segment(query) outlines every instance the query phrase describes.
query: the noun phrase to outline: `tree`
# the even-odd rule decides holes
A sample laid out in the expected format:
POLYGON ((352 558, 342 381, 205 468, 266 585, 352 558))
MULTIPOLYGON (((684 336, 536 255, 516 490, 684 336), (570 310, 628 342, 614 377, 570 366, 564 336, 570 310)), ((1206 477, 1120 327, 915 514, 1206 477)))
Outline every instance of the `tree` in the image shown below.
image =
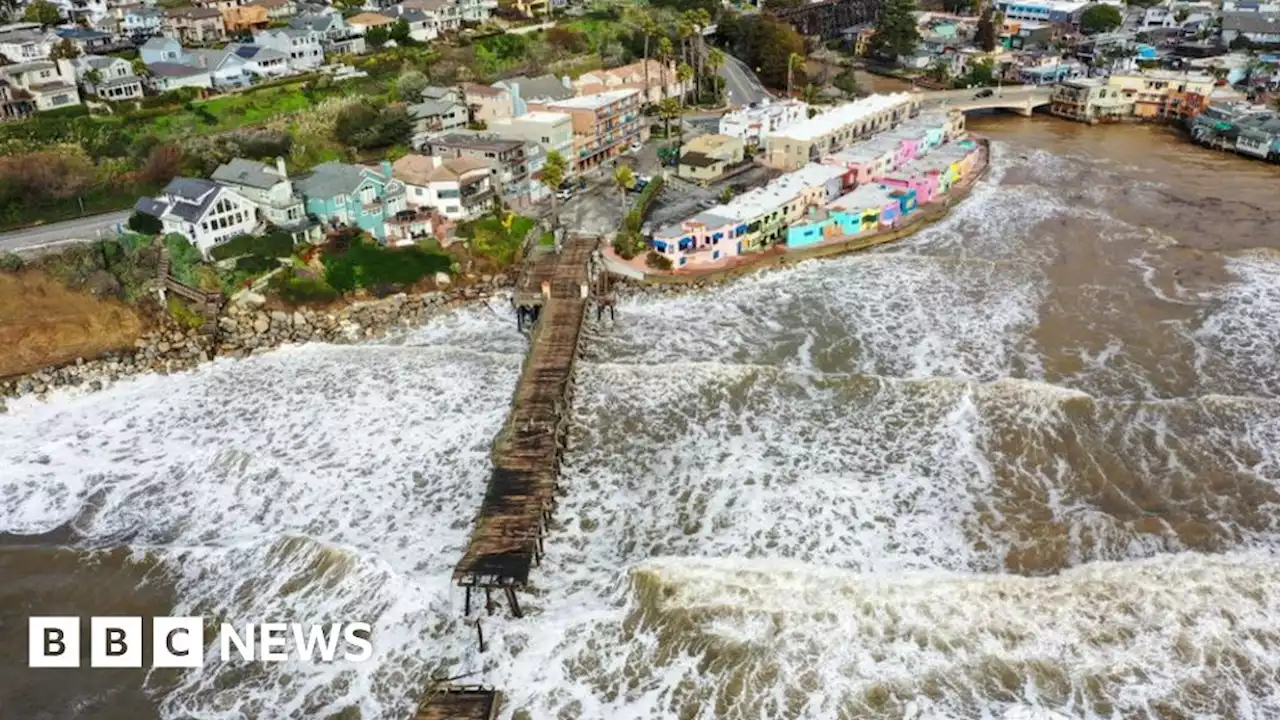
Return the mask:
POLYGON ((1123 24, 1123 17, 1119 10, 1113 6, 1100 3, 1090 3, 1080 16, 1080 28, 1087 34, 1092 34, 1111 31, 1123 24))
POLYGON ((625 216, 627 212, 626 204, 626 191, 635 185, 635 177, 631 168, 627 165, 619 163, 614 169, 613 178, 614 182, 619 189, 621 195, 623 208, 623 215, 625 216))
POLYGON ((365 32, 364 37, 367 43, 375 48, 380 47, 386 43, 390 38, 390 32, 385 25, 369 27, 365 32))
POLYGON ((28 5, 23 15, 23 20, 27 22, 38 23, 44 26, 55 25, 61 21, 61 13, 57 6, 46 0, 36 0, 28 5))
POLYGON ((1179 6, 1175 11, 1173 16, 1175 21, 1179 25, 1183 24, 1189 16, 1189 10, 1184 6, 1179 6))
POLYGON ((986 59, 971 66, 969 73, 963 78, 962 82, 967 85, 979 87, 988 86, 994 83, 995 77, 994 63, 991 59, 986 59))
POLYGON ((659 116, 664 122, 664 135, 669 138, 671 121, 680 118, 682 113, 682 109, 678 100, 674 98, 665 98, 659 103, 658 110, 659 116))
MULTIPOLYGON (((715 48, 713 48, 707 52, 706 65, 712 75, 718 75, 719 70, 725 65, 725 57, 723 52, 715 48)), ((714 84, 717 105, 721 102, 720 92, 721 86, 718 82, 714 84)))
POLYGON ((694 77, 694 72, 692 67, 686 63, 681 63, 677 68, 677 81, 679 82, 682 92, 681 96, 683 100, 688 84, 694 77))
POLYGON ((364 0, 335 0, 334 4, 338 6, 345 11, 358 11, 364 6, 364 0))
POLYGON ((102 74, 98 69, 94 68, 86 72, 84 78, 86 83, 92 86, 98 85, 102 80, 102 74))
POLYGON ((129 219, 127 223, 128 228, 140 234, 153 236, 161 233, 163 229, 163 225, 159 218, 148 214, 134 212, 129 219))
POLYGON ((401 99, 416 101, 421 99, 421 93, 429 84, 427 77, 420 71, 412 70, 401 73, 396 82, 396 89, 401 99))
POLYGON ((899 57, 911 54, 915 49, 920 39, 915 13, 918 8, 915 0, 886 0, 876 24, 874 33, 868 47, 870 53, 885 59, 895 60, 899 57))
POLYGON ((553 226, 559 224, 558 209, 558 191, 568 175, 568 163, 560 152, 553 150, 546 155, 541 173, 541 182, 551 190, 552 216, 553 226))
POLYGON ((983 10, 977 29, 975 39, 976 44, 985 52, 990 52, 994 51, 997 44, 997 33, 994 14, 994 10, 989 6, 983 10))
POLYGON ((793 97, 793 76, 794 70, 797 65, 804 66, 805 62, 805 58, 798 53, 793 52, 788 56, 787 63, 787 98, 793 97))
POLYGON ((51 48, 48 60, 55 61, 62 59, 73 59, 79 57, 81 53, 78 47, 69 39, 63 39, 54 44, 51 48))
POLYGON ((410 28, 408 22, 401 18, 391 25, 388 34, 389 38, 401 45, 412 41, 410 34, 410 28))
POLYGON ((146 63, 140 58, 136 58, 131 61, 131 65, 134 75, 141 77, 148 77, 149 75, 146 63))
POLYGON ((845 68, 834 79, 833 84, 848 96, 853 97, 858 95, 860 90, 855 71, 851 68, 845 68))
POLYGON ((946 84, 950 78, 950 71, 946 62, 939 57, 932 62, 926 71, 926 76, 937 83, 946 84))

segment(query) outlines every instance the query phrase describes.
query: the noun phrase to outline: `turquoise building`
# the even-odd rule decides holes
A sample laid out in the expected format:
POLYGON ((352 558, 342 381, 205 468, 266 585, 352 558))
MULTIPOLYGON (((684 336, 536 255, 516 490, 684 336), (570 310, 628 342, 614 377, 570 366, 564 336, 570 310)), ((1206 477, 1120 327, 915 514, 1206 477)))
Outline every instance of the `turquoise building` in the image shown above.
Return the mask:
POLYGON ((391 163, 382 160, 378 169, 363 166, 331 161, 315 167, 311 173, 295 181, 295 187, 304 197, 306 213, 314 216, 328 227, 359 227, 384 243, 387 237, 386 222, 407 208, 404 184, 392 177, 391 163))

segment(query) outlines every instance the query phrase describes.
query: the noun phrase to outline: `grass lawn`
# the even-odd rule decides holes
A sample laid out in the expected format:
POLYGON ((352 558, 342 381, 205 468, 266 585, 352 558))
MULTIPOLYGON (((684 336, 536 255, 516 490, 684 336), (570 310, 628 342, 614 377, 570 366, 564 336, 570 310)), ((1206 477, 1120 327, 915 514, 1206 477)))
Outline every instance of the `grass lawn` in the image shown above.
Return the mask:
POLYGON ((509 229, 495 217, 490 216, 470 223, 459 230, 460 235, 470 238, 470 246, 477 255, 494 263, 500 268, 505 268, 514 264, 527 235, 536 224, 536 219, 524 216, 515 216, 511 218, 509 229))

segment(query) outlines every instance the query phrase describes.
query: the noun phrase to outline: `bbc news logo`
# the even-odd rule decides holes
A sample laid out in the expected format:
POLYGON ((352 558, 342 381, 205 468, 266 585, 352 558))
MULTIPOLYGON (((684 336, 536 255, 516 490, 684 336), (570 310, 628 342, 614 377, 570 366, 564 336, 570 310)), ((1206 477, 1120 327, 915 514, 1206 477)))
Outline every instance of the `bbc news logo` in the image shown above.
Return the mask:
MULTIPOLYGON (((322 624, 267 622, 240 626, 223 622, 218 631, 218 648, 222 662, 283 662, 293 658, 312 663, 341 661, 362 662, 372 658, 371 624, 361 622, 322 624)), ((91 617, 89 627, 89 666, 97 668, 143 668, 144 625, 142 617, 91 617)), ((202 617, 153 617, 151 625, 151 668, 200 668, 205 662, 205 625, 202 617)), ((72 616, 29 617, 29 668, 75 668, 81 666, 81 618, 72 616)))

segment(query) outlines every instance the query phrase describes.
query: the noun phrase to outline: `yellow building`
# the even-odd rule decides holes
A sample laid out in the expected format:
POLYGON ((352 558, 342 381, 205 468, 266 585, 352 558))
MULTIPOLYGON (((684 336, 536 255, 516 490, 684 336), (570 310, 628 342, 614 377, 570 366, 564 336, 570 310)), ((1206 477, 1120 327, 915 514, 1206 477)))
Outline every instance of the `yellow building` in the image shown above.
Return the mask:
POLYGON ((1142 119, 1178 118, 1196 114, 1206 103, 1217 81, 1210 75, 1160 70, 1152 70, 1138 73, 1124 73, 1111 75, 1107 80, 1107 87, 1120 91, 1121 96, 1125 101, 1133 103, 1133 116, 1142 119))
POLYGON ((679 161, 679 175, 683 178, 688 179, 704 184, 708 184, 719 178, 726 172, 744 161, 745 153, 744 143, 740 138, 717 134, 710 134, 697 137, 684 145, 685 151, 679 161))

